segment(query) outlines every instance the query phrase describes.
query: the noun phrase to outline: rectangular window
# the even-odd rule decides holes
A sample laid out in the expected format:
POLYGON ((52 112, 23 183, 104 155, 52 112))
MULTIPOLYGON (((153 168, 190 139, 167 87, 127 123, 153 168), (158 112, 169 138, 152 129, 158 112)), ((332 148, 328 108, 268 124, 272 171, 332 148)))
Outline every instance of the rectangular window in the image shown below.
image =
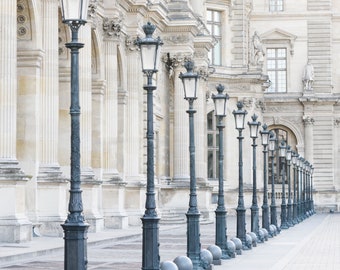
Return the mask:
POLYGON ((221 12, 212 10, 207 10, 207 23, 208 31, 209 29, 211 35, 214 36, 217 42, 213 49, 210 50, 209 54, 209 58, 211 62, 212 65, 221 65, 221 39, 222 41, 221 32, 222 34, 221 12))
POLYGON ((269 0, 269 11, 274 12, 279 12, 283 11, 283 0, 269 0))
POLYGON ((267 51, 267 73, 271 82, 271 84, 269 88, 268 87, 268 92, 286 92, 287 90, 287 59, 286 48, 268 48, 267 51))

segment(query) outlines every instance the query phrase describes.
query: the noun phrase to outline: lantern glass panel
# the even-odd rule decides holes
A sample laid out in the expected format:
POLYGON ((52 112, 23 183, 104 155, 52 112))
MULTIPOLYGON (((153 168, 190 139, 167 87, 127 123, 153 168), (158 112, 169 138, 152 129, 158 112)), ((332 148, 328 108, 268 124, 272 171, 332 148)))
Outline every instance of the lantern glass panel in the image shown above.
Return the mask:
POLYGON ((73 21, 86 20, 87 18, 88 8, 88 4, 89 0, 60 0, 61 9, 62 15, 62 19, 66 21, 73 21))

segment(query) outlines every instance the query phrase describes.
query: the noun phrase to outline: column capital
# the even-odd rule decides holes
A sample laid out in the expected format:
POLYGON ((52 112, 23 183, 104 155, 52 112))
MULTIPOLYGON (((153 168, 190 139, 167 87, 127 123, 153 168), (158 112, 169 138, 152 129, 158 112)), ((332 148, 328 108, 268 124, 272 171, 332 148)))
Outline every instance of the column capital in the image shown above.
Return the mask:
POLYGON ((309 116, 303 116, 303 117, 302 119, 305 126, 313 125, 315 121, 313 117, 309 116))
POLYGON ((104 39, 109 40, 119 40, 120 37, 122 33, 122 19, 123 21, 121 14, 118 13, 114 15, 116 16, 110 18, 106 17, 103 18, 103 24, 102 26, 104 39))
POLYGON ((163 55, 161 58, 162 62, 164 62, 170 78, 173 77, 175 72, 173 71, 179 67, 183 67, 184 62, 189 61, 191 61, 193 57, 192 53, 188 53, 178 53, 172 54, 168 53, 163 55))

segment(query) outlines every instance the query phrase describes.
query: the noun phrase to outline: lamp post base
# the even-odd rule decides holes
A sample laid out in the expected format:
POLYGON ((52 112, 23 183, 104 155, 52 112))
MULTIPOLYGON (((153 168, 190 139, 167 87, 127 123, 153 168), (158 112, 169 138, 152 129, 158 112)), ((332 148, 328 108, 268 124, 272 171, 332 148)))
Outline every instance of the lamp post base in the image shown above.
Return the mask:
POLYGON ((143 249, 142 262, 142 270, 158 270, 160 266, 159 247, 159 222, 160 218, 156 216, 147 217, 149 216, 145 216, 141 218, 143 226, 143 246, 142 251, 143 249))
POLYGON ((88 260, 87 259, 87 233, 89 226, 87 223, 66 223, 61 225, 64 231, 65 246, 64 251, 64 270, 82 270, 87 269, 88 260))

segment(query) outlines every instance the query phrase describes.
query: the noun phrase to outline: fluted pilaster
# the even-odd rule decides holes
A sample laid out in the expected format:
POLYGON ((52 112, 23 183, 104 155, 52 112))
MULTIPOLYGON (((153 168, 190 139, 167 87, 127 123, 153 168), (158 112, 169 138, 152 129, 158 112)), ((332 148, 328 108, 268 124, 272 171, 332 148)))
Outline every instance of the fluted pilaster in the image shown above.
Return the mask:
POLYGON ((0 210, 0 239, 5 242, 17 242, 26 241, 31 239, 31 223, 27 220, 25 202, 25 185, 28 179, 20 169, 19 164, 16 158, 17 120, 17 37, 17 17, 16 15, 17 5, 16 1, 0 1, 0 52, 1 56, 0 67, 0 203, 3 206, 0 210))
MULTIPOLYGON (((174 181, 189 181, 190 177, 190 173, 189 154, 188 147, 189 149, 189 131, 188 116, 186 112, 188 109, 188 102, 184 99, 184 95, 183 86, 181 81, 178 77, 181 72, 185 73, 184 67, 180 66, 174 70, 174 80, 174 132, 173 149, 174 153, 173 160, 174 163, 173 168, 173 177, 174 181)), ((194 106, 195 108, 196 106, 195 101, 194 106)))

